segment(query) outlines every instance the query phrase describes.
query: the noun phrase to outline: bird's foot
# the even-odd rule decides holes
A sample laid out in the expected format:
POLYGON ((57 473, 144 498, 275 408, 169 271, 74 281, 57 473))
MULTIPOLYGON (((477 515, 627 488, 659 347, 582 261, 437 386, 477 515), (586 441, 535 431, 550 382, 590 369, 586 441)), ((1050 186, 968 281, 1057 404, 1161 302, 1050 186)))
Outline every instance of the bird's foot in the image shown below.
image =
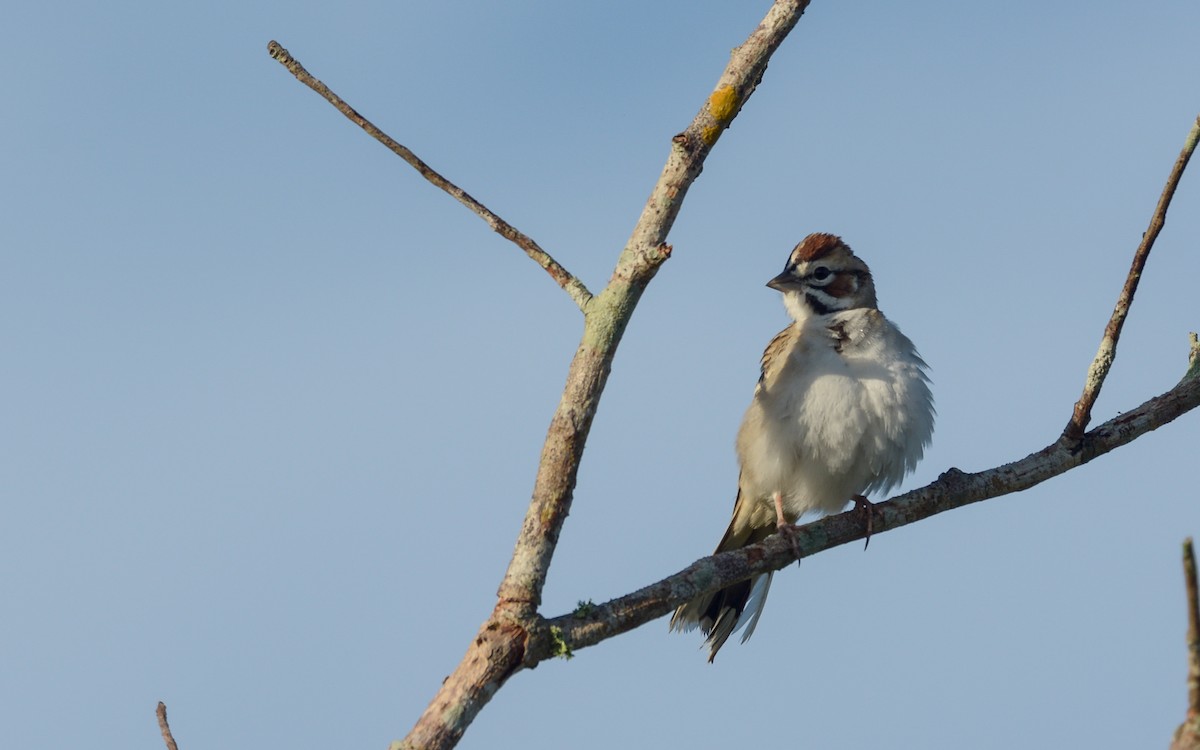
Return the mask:
POLYGON ((865 523, 866 531, 865 536, 864 551, 869 546, 869 542, 873 531, 873 520, 875 504, 862 495, 854 495, 852 499, 855 505, 855 509, 860 512, 865 513, 865 523))
POLYGON ((797 564, 799 565, 801 554, 798 541, 796 527, 787 521, 784 511, 782 502, 783 500, 781 491, 773 494, 773 500, 777 517, 776 519, 777 531, 788 539, 793 552, 797 559, 797 564))
POLYGON ((796 525, 785 522, 777 524, 777 532, 785 537, 788 541, 791 547, 793 553, 797 559, 799 565, 802 554, 799 545, 796 525))

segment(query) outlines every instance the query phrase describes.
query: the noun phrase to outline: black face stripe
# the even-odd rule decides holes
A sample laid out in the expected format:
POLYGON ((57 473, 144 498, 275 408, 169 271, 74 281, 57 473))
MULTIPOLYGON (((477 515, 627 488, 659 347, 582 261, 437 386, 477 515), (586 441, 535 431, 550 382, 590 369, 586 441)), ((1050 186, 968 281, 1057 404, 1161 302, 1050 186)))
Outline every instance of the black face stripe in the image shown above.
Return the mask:
MULTIPOLYGON (((857 269, 829 269, 829 274, 826 279, 833 278, 840 275, 847 275, 852 276, 861 281, 866 277, 869 276, 869 272, 865 272, 857 269)), ((805 275, 803 278, 807 280, 809 279, 816 280, 814 274, 815 271, 805 275)))
MULTIPOLYGON (((870 275, 869 271, 864 271, 857 269, 834 269, 827 266, 818 266, 818 268, 824 268, 828 271, 828 275, 822 281, 844 274, 853 276, 861 282, 862 280, 870 275)), ((788 266, 785 270, 792 275, 805 281, 816 280, 815 274, 816 268, 806 274, 802 275, 798 274, 798 265, 793 264, 788 266)))
POLYGON ((808 304, 817 315, 826 315, 830 313, 831 309, 819 300, 812 293, 806 293, 805 298, 808 304))

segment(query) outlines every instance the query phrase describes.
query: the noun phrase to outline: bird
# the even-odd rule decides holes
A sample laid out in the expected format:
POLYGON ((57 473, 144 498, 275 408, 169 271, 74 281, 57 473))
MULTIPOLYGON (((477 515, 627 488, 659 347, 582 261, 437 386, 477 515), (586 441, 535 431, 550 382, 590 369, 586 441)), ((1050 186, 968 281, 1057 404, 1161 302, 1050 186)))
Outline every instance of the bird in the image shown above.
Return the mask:
MULTIPOLYGON (((805 513, 837 513, 852 501, 866 511, 868 543, 872 510, 866 494, 887 492, 914 469, 932 440, 935 414, 927 366, 912 342, 878 308, 874 279, 866 263, 837 235, 814 232, 793 247, 784 270, 766 284, 781 293, 792 322, 772 339, 762 355, 760 377, 735 439, 740 471, 732 519, 714 554, 759 543, 775 533, 787 535, 799 559, 794 523, 805 513)), ((743 643, 754 633, 774 574, 767 572, 681 604, 670 619, 670 631, 702 630, 710 664, 731 634, 744 625, 743 643)))

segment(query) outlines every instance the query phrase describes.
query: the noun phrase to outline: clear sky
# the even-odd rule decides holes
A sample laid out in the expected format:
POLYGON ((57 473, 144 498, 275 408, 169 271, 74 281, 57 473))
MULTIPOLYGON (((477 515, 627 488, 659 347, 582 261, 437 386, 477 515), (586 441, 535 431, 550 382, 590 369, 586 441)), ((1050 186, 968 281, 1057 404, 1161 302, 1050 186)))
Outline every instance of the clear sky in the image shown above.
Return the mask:
MULTIPOLYGON (((527 258, 344 119, 265 54, 274 38, 361 112, 531 236, 597 291, 604 283, 677 133, 703 104, 729 55, 761 18, 767 2, 16 3, 6 9, 0 45, 6 116, 0 119, 0 346, 4 352, 0 476, 0 745, 30 749, 82 743, 97 750, 161 747, 152 711, 165 700, 181 748, 382 748, 407 732, 491 608, 531 491, 538 451, 581 328, 573 303, 527 258)), ((983 470, 1039 449, 1060 434, 1164 180, 1200 105, 1195 58, 1200 6, 1194 2, 817 2, 774 59, 758 91, 708 160, 671 236, 675 251, 645 296, 617 357, 545 594, 547 616, 625 593, 676 571, 712 549, 727 524, 737 478, 732 438, 756 380, 760 350, 787 319, 776 293, 765 288, 795 242, 813 230, 840 233, 874 269, 883 310, 913 338, 932 367, 939 418, 934 444, 906 490, 948 469, 983 470)), ((668 634, 665 620, 512 679, 469 730, 463 748, 529 747, 1164 748, 1184 712, 1185 678, 1181 540, 1200 531, 1195 475, 1200 415, 1193 414, 1111 455, 1020 495, 993 500, 815 557, 780 574, 755 637, 706 665, 699 637, 668 634)), ((1188 331, 1200 328, 1200 173, 1187 175, 1149 266, 1095 418, 1100 422, 1170 388, 1185 370, 1188 331)))

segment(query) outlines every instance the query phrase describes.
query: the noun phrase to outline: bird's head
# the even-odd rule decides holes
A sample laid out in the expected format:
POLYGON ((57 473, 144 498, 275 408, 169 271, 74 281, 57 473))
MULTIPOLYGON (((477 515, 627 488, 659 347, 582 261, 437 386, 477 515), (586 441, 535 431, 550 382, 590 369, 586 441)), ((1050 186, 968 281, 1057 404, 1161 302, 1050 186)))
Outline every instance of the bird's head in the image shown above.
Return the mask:
POLYGON ((859 308, 873 308, 877 306, 876 292, 869 268, 838 236, 824 233, 815 233, 808 236, 793 249, 783 272, 769 281, 766 286, 782 292, 785 305, 793 318, 799 321, 812 316, 859 308))

